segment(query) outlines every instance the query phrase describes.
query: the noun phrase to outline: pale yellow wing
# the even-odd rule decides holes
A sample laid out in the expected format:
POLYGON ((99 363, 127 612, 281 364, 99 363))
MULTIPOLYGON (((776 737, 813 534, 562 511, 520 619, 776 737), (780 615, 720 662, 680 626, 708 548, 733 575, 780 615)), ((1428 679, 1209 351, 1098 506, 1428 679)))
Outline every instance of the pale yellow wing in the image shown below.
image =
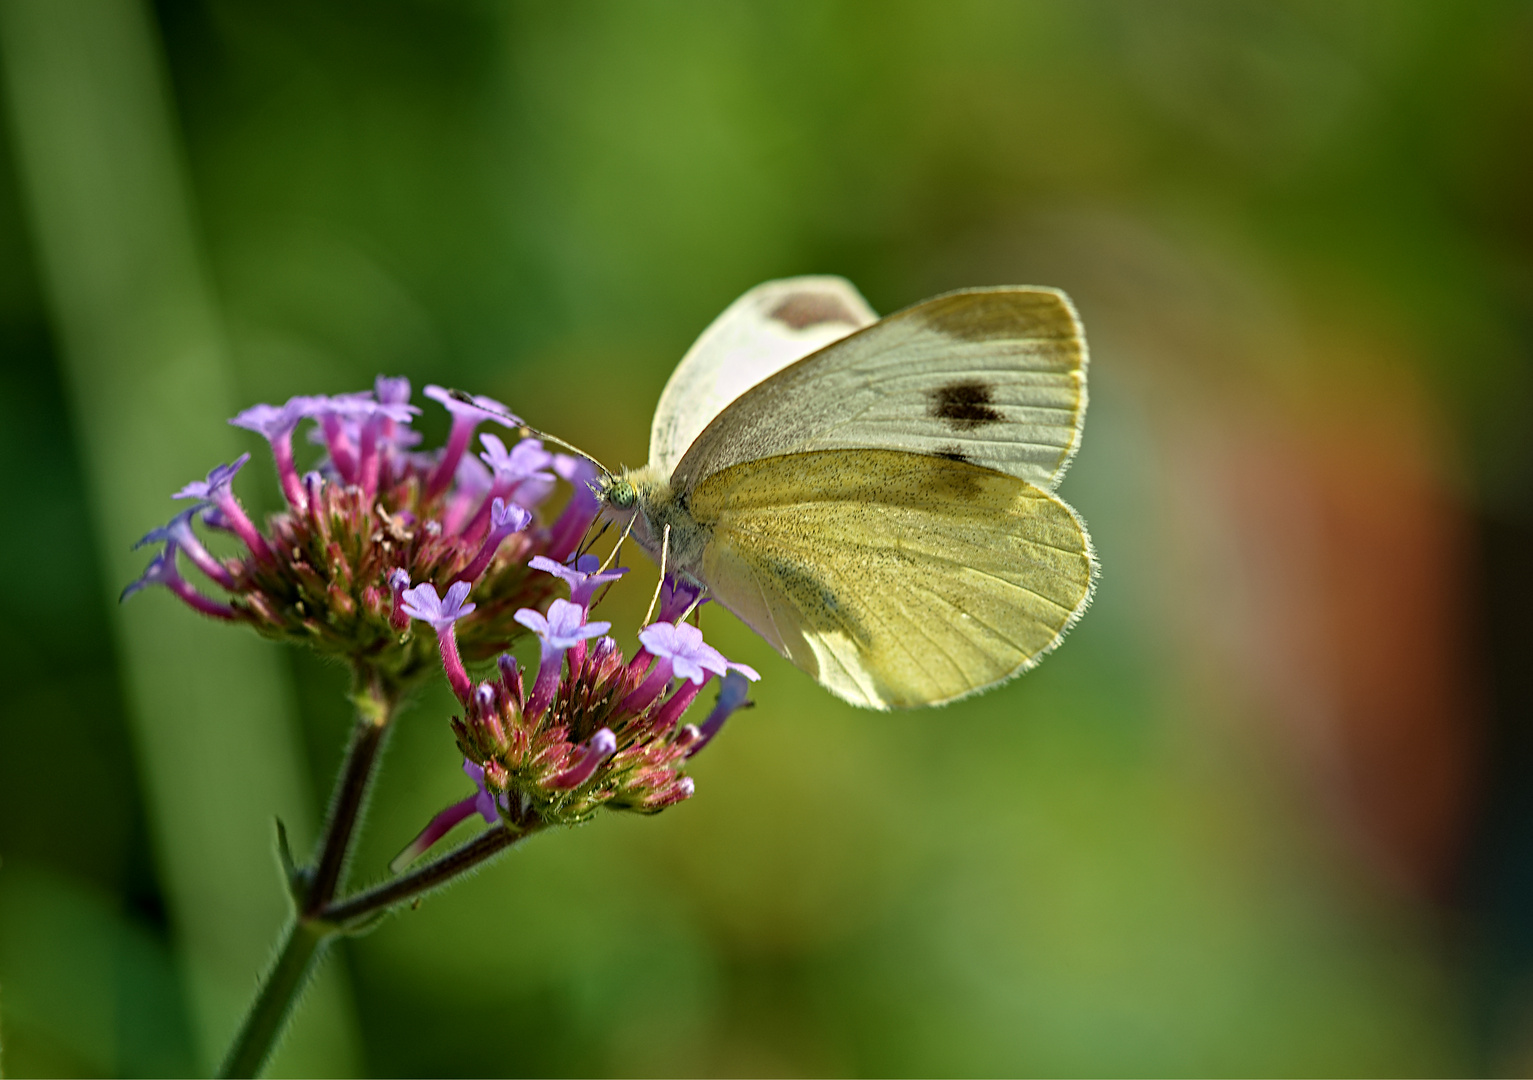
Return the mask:
POLYGON ((1006 474, 947 459, 892 451, 832 451, 779 456, 733 466, 702 481, 691 495, 690 514, 711 535, 702 557, 702 574, 713 596, 836 695, 874 709, 939 704, 983 689, 1027 669, 1058 642, 1089 602, 1096 567, 1089 539, 1075 512, 1050 492, 1006 474))
POLYGON ((1029 287, 964 290, 925 301, 852 334, 777 372, 745 392, 709 423, 676 466, 670 482, 683 492, 723 469, 760 458, 818 449, 895 449, 967 462, 1016 477, 1052 491, 1077 447, 1086 407, 1086 348, 1081 326, 1068 299, 1059 290, 1029 287))
POLYGON ((762 283, 745 293, 713 321, 685 355, 664 388, 652 425, 649 463, 668 476, 695 439, 723 408, 770 375, 858 329, 874 322, 877 316, 850 281, 835 276, 805 276, 762 283))

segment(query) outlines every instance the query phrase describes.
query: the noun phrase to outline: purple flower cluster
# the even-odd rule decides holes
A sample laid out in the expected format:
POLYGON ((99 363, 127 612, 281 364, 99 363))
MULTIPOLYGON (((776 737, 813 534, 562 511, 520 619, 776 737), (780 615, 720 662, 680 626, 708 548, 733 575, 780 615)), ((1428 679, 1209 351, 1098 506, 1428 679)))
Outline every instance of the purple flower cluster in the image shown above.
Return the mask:
MULTIPOLYGON (((514 657, 501 655, 496 678, 476 683, 466 674, 454 640, 454 625, 474 610, 457 584, 443 600, 427 584, 404 593, 405 611, 436 629, 444 668, 464 712, 452 724, 477 793, 441 813, 395 863, 398 867, 423 852, 451 826, 477 812, 522 827, 535 820, 550 824, 580 822, 602 806, 653 813, 691 796, 694 783, 680 771, 745 701, 747 683, 759 677, 751 668, 730 661, 703 640, 700 630, 684 622, 657 621, 639 631, 640 650, 628 660, 608 632, 611 623, 588 618, 599 591, 626 571, 601 571, 594 556, 582 556, 570 566, 539 556, 533 566, 569 586, 571 599, 555 599, 544 612, 524 607, 515 618, 539 637, 541 658, 529 691, 514 657), (722 682, 718 703, 700 726, 681 721, 702 688, 717 676, 722 682)), ((696 595, 672 588, 669 616, 692 607, 673 598, 696 595)))
POLYGON ((628 659, 591 610, 627 570, 602 568, 594 556, 575 553, 599 513, 590 462, 546 450, 538 438, 479 434, 482 454, 469 453, 480 424, 492 423, 527 437, 520 420, 497 402, 428 386, 425 394, 448 409, 453 421, 445 448, 422 453, 408 381, 380 377, 371 393, 293 398, 281 406, 255 405, 230 421, 268 439, 287 507, 258 528, 232 490, 248 453, 175 493, 192 505, 139 542, 163 547, 125 596, 158 583, 201 613, 343 657, 398 696, 430 672, 435 653, 464 712, 451 723, 476 793, 439 813, 396 863, 396 869, 422 853, 455 825, 475 814, 519 828, 581 821, 601 806, 652 813, 690 797, 694 788, 682 767, 745 702, 755 672, 722 656, 687 619, 703 600, 696 588, 670 578, 663 584, 659 620, 639 630, 639 651, 628 659), (540 641, 539 664, 529 688, 506 646, 529 631, 540 641), (312 471, 300 473, 294 457, 293 434, 306 421, 325 454, 312 471), (703 687, 717 677, 721 685, 717 703, 700 725, 681 722, 703 687), (241 550, 235 557, 215 557, 198 533, 197 525, 231 537, 241 550), (224 596, 209 595, 180 575, 182 557, 224 596), (541 511, 562 480, 572 490, 558 514, 545 517, 541 511), (497 677, 476 682, 466 665, 497 658, 497 677))
POLYGON ((450 412, 453 424, 444 449, 422 453, 411 421, 418 415, 407 379, 379 377, 372 392, 293 398, 281 406, 255 405, 229 421, 268 439, 287 508, 259 528, 235 496, 232 485, 249 454, 175 493, 194 504, 140 542, 164 545, 143 576, 124 591, 125 597, 151 584, 165 585, 193 609, 216 618, 249 624, 266 636, 297 641, 368 666, 401 687, 430 672, 433 651, 429 638, 407 633, 410 617, 475 615, 457 624, 457 645, 471 662, 494 657, 526 629, 516 616, 522 608, 544 609, 558 584, 527 566, 532 557, 567 560, 593 521, 599 508, 589 486, 596 469, 583 459, 547 451, 538 438, 521 438, 509 446, 496 434, 481 434, 478 459, 470 451, 477 429, 488 422, 521 434, 521 421, 498 402, 429 386, 424 393, 450 412), (313 470, 300 474, 294 455, 293 433, 306 422, 325 454, 313 470), (233 535, 242 549, 236 557, 216 558, 196 533, 198 525, 233 535), (545 520, 541 510, 562 479, 573 491, 558 515, 545 520), (225 596, 208 595, 181 575, 181 555, 225 596))

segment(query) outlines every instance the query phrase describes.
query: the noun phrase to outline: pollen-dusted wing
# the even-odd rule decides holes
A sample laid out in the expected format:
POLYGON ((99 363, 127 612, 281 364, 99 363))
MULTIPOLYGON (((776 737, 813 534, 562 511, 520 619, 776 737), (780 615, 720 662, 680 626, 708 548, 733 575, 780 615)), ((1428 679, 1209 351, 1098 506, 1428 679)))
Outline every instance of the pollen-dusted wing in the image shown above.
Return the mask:
POLYGON ((702 576, 715 596, 792 661, 846 701, 873 708, 922 706, 952 701, 996 684, 1036 664, 1083 612, 1090 594, 1095 564, 1087 534, 1073 511, 1056 496, 1015 477, 938 457, 894 451, 809 451, 734 465, 708 476, 691 494, 691 512, 712 535, 702 554, 702 576))

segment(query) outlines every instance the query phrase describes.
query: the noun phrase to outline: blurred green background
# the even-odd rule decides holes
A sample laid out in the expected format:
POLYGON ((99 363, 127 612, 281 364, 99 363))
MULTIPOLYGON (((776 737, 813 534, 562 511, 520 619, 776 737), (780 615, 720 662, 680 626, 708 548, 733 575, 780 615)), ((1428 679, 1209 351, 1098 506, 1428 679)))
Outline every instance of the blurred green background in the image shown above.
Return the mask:
MULTIPOLYGON (((310 839, 346 734, 345 672, 197 620, 160 594, 114 603, 145 560, 128 545, 171 513, 170 491, 245 448, 259 455, 238 490, 258 508, 278 501, 259 443, 223 422, 246 403, 365 388, 378 371, 485 392, 613 464, 641 462, 651 410, 671 366, 716 312, 757 281, 799 273, 844 273, 885 313, 955 286, 1057 284, 1076 298, 1093 347, 1087 435, 1062 493, 1088 520, 1104 566, 1096 604, 1056 656, 1007 688, 939 711, 883 716, 844 708, 718 613, 704 623, 726 652, 763 670, 757 700, 696 763, 697 797, 655 819, 617 818, 538 838, 476 877, 337 950, 274 1069, 284 1075, 1529 1074, 1533 1066, 1533 13, 1529 3, 590 3, 2 0, 5 124, 0 156, 0 448, 11 495, 0 540, 0 1065, 14 1076, 205 1072, 217 1058, 284 914, 269 839, 273 813, 310 839)), ((406 716, 392 742, 355 874, 372 878, 435 810, 466 793, 439 689, 406 716)), ((608 614, 630 634, 647 598, 646 566, 608 614)))

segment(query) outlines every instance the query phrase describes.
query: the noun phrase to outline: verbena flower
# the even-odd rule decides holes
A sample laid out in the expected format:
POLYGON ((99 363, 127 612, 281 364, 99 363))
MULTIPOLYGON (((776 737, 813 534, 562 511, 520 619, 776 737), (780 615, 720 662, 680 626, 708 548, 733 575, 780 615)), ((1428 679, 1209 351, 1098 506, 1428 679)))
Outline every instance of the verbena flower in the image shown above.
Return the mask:
POLYGON ((412 634, 401 606, 404 589, 428 586, 445 597, 462 584, 473 600, 453 626, 455 646, 469 664, 491 659, 526 630, 514 617, 521 608, 543 609, 556 594, 558 582, 527 567, 532 557, 566 558, 598 512, 582 471, 529 437, 508 445, 488 434, 495 475, 465 452, 477 428, 488 421, 515 431, 521 422, 498 402, 428 386, 427 395, 447 407, 454 419, 446 448, 421 454, 407 379, 379 377, 372 392, 293 398, 281 406, 253 405, 230 422, 267 438, 287 507, 258 528, 232 489, 248 453, 175 493, 197 504, 144 539, 165 546, 147 572, 123 594, 162 584, 200 613, 248 624, 267 637, 290 640, 367 665, 401 686, 429 674, 435 644, 429 635, 412 634), (299 475, 292 436, 306 422, 325 454, 312 471, 299 475), (196 535, 197 524, 234 535, 243 549, 230 558, 216 558, 196 535), (561 477, 572 481, 564 512, 547 518, 542 511, 561 477), (208 581, 203 590, 181 577, 176 561, 181 553, 208 581))
POLYGON ((489 422, 514 431, 521 422, 499 402, 428 386, 426 394, 453 414, 446 447, 420 452, 407 380, 379 377, 372 392, 293 398, 281 406, 255 405, 230 421, 267 438, 287 507, 258 527, 233 491, 248 454, 185 486, 174 496, 194 503, 141 541, 162 548, 124 597, 159 584, 203 614, 339 656, 391 683, 393 699, 431 671, 435 654, 463 711, 451 724, 476 792, 438 813, 395 863, 396 870, 417 857, 460 822, 475 815, 519 828, 582 821, 601 807, 652 813, 690 797, 694 787, 683 766, 745 702, 755 671, 727 659, 685 620, 702 600, 695 584, 669 579, 663 583, 660 619, 638 631, 638 649, 629 659, 592 611, 627 568, 603 569, 595 556, 576 553, 599 511, 591 462, 550 451, 535 437, 508 443, 495 433, 480 434, 481 454, 467 453, 479 426, 489 422), (529 631, 539 640, 539 661, 529 689, 507 646, 529 631), (306 422, 324 456, 301 475, 294 455, 293 434, 306 422), (701 725, 681 723, 704 685, 721 678, 719 699, 701 725), (199 525, 239 544, 234 556, 217 557, 198 534, 199 525), (542 510, 561 480, 571 492, 557 516, 542 510), (476 682, 469 667, 498 656, 495 678, 476 682), (202 590, 180 575, 181 556, 206 580, 202 590))
MULTIPOLYGON (((732 663, 704 641, 698 628, 685 624, 655 623, 640 630, 641 649, 629 660, 608 633, 610 623, 589 621, 586 607, 576 601, 554 600, 546 614, 524 609, 516 616, 540 637, 540 664, 529 694, 516 661, 507 654, 500 657, 498 677, 459 691, 463 714, 452 721, 460 749, 471 764, 478 766, 499 814, 516 826, 532 820, 566 824, 583 820, 602 807, 652 813, 692 796, 694 782, 682 772, 685 761, 713 737, 729 715, 746 704, 744 687, 759 676, 745 665, 732 663), (703 686, 716 676, 725 676, 719 701, 701 728, 678 723, 703 686)), ((581 589, 602 575, 590 563, 581 571, 538 560, 541 568, 581 589)))
MULTIPOLYGON (((651 814, 692 797, 695 785, 684 768, 745 701, 754 670, 728 660, 687 620, 703 600, 695 584, 666 580, 660 620, 642 628, 631 660, 592 611, 627 570, 606 568, 578 548, 599 514, 593 462, 551 451, 499 402, 433 387, 425 392, 453 415, 446 446, 422 452, 407 379, 379 377, 371 391, 252 406, 230 422, 268 439, 286 508, 257 525, 233 491, 248 452, 174 493, 192 504, 139 541, 160 548, 122 598, 161 585, 201 615, 249 625, 267 637, 300 642, 351 664, 357 716, 314 859, 300 867, 278 822, 278 848, 293 912, 278 967, 336 935, 362 932, 391 910, 469 871, 540 828, 583 822, 603 807, 651 814), (450 723, 472 792, 438 812, 390 865, 395 878, 344 896, 346 865, 390 723, 413 686, 430 674, 434 652, 462 709, 450 723), (454 853, 411 867, 458 825, 476 815, 488 826, 454 853), (529 631, 539 639, 539 662, 529 693, 508 645, 529 631), (681 722, 704 685, 721 678, 719 698, 701 725, 681 722), (324 456, 301 474, 292 442, 304 423, 324 456), (486 431, 477 457, 467 451, 484 422, 524 436, 511 444, 486 431), (543 508, 562 481, 570 492, 557 516, 543 508), (496 657, 495 677, 477 681, 471 666, 496 657), (200 589, 181 574, 182 555, 204 581, 200 589), (211 550, 198 531, 222 534, 211 550)), ((270 976, 224 1063, 227 1075, 255 1075, 277 1034, 270 1008, 290 1008, 304 978, 285 984, 270 976)))

